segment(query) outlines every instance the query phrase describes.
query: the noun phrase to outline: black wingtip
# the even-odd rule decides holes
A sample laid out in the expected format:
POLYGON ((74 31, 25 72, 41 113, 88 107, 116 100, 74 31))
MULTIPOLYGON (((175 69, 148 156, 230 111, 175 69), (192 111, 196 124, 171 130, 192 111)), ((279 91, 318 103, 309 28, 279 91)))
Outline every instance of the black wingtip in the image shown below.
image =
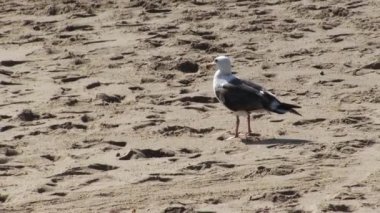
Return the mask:
MULTIPOLYGON (((289 112, 297 115, 302 116, 302 114, 301 114, 295 110, 291 108, 291 109, 288 110, 289 112)), ((300 108, 299 106, 298 108, 300 108)))
POLYGON ((289 112, 297 115, 302 116, 299 112, 294 109, 295 108, 301 108, 300 106, 292 104, 282 103, 281 102, 280 108, 281 108, 289 112))

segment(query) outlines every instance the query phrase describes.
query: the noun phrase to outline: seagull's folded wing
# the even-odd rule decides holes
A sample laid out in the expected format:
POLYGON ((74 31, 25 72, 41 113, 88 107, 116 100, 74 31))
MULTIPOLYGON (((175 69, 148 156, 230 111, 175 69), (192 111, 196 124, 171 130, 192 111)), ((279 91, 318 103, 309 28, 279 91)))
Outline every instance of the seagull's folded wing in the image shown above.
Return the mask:
POLYGON ((247 84, 242 81, 238 82, 225 83, 219 91, 217 91, 219 98, 224 104, 228 108, 234 111, 250 111, 259 109, 264 108, 270 103, 271 95, 270 95, 259 87, 254 87, 247 84))
POLYGON ((222 96, 221 100, 226 106, 232 110, 237 111, 251 111, 261 109, 266 109, 272 111, 276 109, 281 103, 274 95, 261 86, 252 82, 236 78, 222 86, 221 96, 222 96))

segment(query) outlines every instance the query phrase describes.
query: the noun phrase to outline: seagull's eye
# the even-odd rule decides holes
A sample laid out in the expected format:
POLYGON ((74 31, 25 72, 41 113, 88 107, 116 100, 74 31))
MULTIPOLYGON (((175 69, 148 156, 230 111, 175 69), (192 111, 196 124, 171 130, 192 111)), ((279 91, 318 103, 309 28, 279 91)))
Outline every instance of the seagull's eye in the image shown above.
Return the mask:
POLYGON ((213 61, 216 63, 219 61, 216 59, 213 61))

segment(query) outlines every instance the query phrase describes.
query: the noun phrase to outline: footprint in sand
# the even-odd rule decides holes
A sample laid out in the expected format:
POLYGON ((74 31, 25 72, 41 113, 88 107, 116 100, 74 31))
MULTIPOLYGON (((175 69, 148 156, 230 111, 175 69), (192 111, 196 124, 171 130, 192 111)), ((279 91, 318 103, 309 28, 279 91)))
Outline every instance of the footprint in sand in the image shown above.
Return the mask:
POLYGON ((334 197, 334 199, 341 200, 362 200, 366 199, 363 193, 347 192, 342 192, 338 194, 334 197))
POLYGON ((283 176, 288 175, 294 173, 295 169, 293 166, 289 165, 281 165, 273 168, 269 168, 264 166, 260 166, 253 172, 248 174, 243 177, 245 179, 249 178, 262 177, 268 175, 283 176))
POLYGON ((169 206, 171 207, 167 207, 162 211, 165 213, 181 213, 194 212, 194 209, 192 207, 184 206, 169 206))
POLYGON ((175 152, 170 150, 162 149, 155 150, 151 149, 131 149, 127 154, 119 158, 119 160, 127 160, 145 158, 154 158, 171 157, 175 156, 175 152))
POLYGON ((329 203, 331 204, 326 204, 322 209, 321 208, 322 212, 353 212, 353 210, 351 206, 344 204, 333 204, 329 203))
POLYGON ((55 156, 50 154, 45 154, 47 155, 41 155, 40 157, 44 158, 52 162, 54 162, 60 159, 60 157, 59 156, 55 156))
POLYGON ((172 180, 172 178, 164 177, 159 176, 161 175, 152 175, 146 178, 143 178, 143 179, 136 182, 135 184, 138 184, 148 182, 153 182, 151 181, 155 182, 157 181, 158 182, 168 182, 172 180))
POLYGON ((204 128, 202 128, 198 129, 186 126, 181 126, 175 125, 173 126, 167 126, 160 130, 158 130, 159 133, 165 136, 179 136, 185 134, 190 134, 190 136, 197 136, 202 137, 204 134, 212 132, 214 129, 214 127, 204 128))
POLYGON ((127 145, 127 142, 121 141, 113 141, 111 140, 109 141, 101 139, 87 139, 89 140, 84 140, 81 142, 74 143, 71 147, 73 149, 87 149, 93 147, 98 147, 104 151, 115 150, 119 150, 127 145))
POLYGON ((297 202, 298 198, 302 197, 299 191, 290 189, 285 189, 283 190, 274 190, 273 192, 265 193, 260 195, 256 195, 250 196, 249 201, 253 201, 266 200, 279 204, 284 203, 292 203, 297 202))
POLYGON ((306 126, 312 124, 317 124, 322 122, 326 120, 325 118, 315 118, 313 119, 304 119, 297 121, 292 124, 295 126, 306 126))
POLYGON ((233 164, 227 163, 219 161, 204 161, 206 162, 202 162, 195 165, 191 165, 184 168, 183 170, 190 170, 199 171, 209 169, 216 166, 218 167, 227 168, 233 168, 237 165, 233 164))
POLYGON ((355 140, 351 140, 339 142, 335 144, 335 148, 338 152, 346 154, 352 154, 357 152, 364 148, 372 146, 375 142, 374 140, 358 139, 353 139, 355 140))
POLYGON ((117 169, 120 167, 105 164, 101 164, 97 163, 95 164, 90 164, 89 166, 85 167, 77 167, 71 168, 61 173, 51 176, 52 177, 63 177, 67 176, 84 175, 90 175, 97 171, 103 171, 101 172, 108 171, 117 169))

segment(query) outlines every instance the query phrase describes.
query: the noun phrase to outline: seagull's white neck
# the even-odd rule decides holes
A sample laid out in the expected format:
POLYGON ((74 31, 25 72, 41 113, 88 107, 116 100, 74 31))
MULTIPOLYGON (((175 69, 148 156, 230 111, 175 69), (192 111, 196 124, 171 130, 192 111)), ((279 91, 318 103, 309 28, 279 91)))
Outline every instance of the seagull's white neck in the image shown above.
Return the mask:
POLYGON ((229 69, 230 70, 224 70, 218 69, 215 74, 214 77, 221 78, 228 78, 233 76, 232 73, 233 72, 229 69))
POLYGON ((231 72, 224 72, 220 70, 217 70, 214 75, 213 84, 214 90, 217 87, 219 87, 226 83, 227 83, 234 78, 235 78, 232 74, 231 72))
POLYGON ((218 71, 223 74, 226 75, 231 75, 232 73, 231 67, 229 66, 219 66, 219 67, 218 71))

